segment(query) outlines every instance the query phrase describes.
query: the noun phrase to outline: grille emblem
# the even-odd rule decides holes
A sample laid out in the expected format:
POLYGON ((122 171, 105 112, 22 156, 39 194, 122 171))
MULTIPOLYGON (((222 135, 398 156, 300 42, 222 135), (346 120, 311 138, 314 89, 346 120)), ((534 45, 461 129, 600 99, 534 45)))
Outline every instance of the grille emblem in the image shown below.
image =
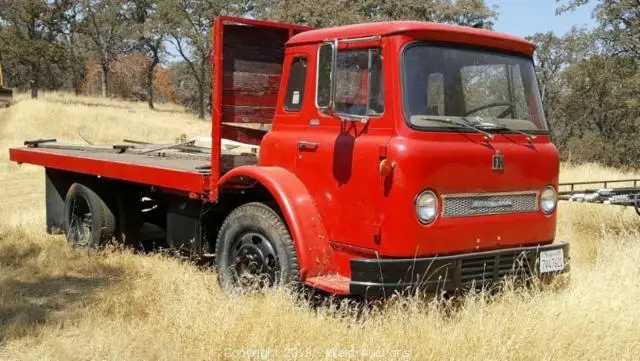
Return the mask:
POLYGON ((513 208, 513 202, 509 199, 479 199, 477 200, 473 200, 470 205, 470 209, 486 208, 484 209, 503 208, 513 208))
POLYGON ((492 160, 492 170, 495 171, 503 171, 504 169, 504 156, 501 152, 497 152, 493 155, 492 160))

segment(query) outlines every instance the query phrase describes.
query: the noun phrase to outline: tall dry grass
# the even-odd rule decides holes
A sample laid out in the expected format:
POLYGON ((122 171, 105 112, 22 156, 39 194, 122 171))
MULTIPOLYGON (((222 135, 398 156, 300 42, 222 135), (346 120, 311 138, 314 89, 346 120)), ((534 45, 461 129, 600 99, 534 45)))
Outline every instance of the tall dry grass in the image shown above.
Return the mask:
MULTIPOLYGON (((495 296, 485 294, 469 295, 455 307, 445 302, 402 297, 384 307, 358 312, 352 307, 331 306, 311 308, 280 289, 264 295, 240 296, 221 293, 214 274, 161 255, 142 256, 126 252, 85 253, 67 248, 63 238, 44 234, 43 171, 37 167, 8 164, 6 147, 20 144, 24 139, 48 136, 79 142, 78 131, 93 141, 121 141, 122 137, 170 141, 180 133, 207 134, 210 126, 185 113, 150 112, 142 105, 52 94, 37 101, 22 99, 16 106, 0 112, 0 262, 0 358, 8 360, 235 360, 283 359, 292 360, 492 360, 520 359, 565 360, 634 360, 640 358, 640 261, 639 221, 633 210, 606 206, 561 203, 557 237, 572 243, 572 273, 570 283, 563 290, 511 290, 495 296)), ((595 165, 563 166, 562 180, 627 177, 629 175, 595 165)))

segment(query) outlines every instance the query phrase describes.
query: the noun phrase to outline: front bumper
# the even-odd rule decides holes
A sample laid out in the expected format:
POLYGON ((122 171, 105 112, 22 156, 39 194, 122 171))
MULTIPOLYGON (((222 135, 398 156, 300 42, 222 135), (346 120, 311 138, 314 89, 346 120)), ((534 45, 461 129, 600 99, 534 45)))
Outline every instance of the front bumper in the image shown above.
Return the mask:
POLYGON ((351 259, 351 269, 350 294, 373 296, 385 296, 396 291, 403 292, 416 290, 425 291, 455 291, 455 290, 486 287, 507 277, 514 277, 518 279, 527 280, 537 276, 546 276, 569 272, 569 243, 561 242, 556 244, 528 247, 522 247, 438 257, 403 259, 351 259), (539 258, 541 252, 562 249, 564 257, 564 270, 557 272, 540 274, 539 258))

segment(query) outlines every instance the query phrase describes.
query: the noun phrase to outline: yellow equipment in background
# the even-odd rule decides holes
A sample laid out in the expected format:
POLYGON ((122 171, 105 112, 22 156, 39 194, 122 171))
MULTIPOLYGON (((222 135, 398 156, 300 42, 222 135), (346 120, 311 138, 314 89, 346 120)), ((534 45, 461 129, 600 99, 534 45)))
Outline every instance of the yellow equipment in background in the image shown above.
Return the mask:
POLYGON ((12 104, 13 98, 13 90, 8 88, 5 88, 2 67, 0 64, 0 107, 6 106, 10 106, 12 104))

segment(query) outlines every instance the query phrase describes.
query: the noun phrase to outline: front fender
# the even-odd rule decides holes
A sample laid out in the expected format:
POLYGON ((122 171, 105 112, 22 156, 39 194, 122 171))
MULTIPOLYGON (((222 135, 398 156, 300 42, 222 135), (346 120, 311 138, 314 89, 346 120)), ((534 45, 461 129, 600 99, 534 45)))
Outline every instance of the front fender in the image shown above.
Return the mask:
POLYGON ((334 252, 329 243, 329 239, 321 216, 313 199, 300 179, 288 170, 278 167, 240 166, 225 174, 218 182, 218 188, 227 188, 241 185, 248 186, 253 185, 257 182, 265 187, 277 202, 284 216, 296 248, 300 271, 301 281, 315 276, 338 273, 338 268, 334 252))

